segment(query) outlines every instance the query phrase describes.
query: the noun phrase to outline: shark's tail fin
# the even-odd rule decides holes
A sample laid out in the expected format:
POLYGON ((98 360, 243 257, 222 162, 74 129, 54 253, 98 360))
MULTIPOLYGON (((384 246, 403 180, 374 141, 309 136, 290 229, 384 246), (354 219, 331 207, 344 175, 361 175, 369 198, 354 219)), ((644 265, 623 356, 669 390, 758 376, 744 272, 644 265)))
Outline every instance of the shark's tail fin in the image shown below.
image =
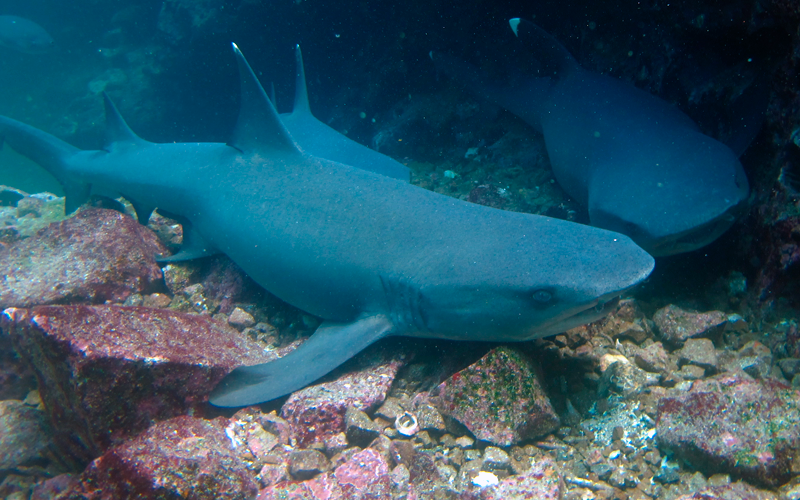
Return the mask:
POLYGON ((5 143, 17 152, 43 167, 61 183, 67 199, 66 212, 71 213, 86 201, 89 197, 91 186, 87 184, 76 180, 69 175, 67 164, 69 158, 80 150, 50 134, 7 117, 0 116, 0 145, 5 143))

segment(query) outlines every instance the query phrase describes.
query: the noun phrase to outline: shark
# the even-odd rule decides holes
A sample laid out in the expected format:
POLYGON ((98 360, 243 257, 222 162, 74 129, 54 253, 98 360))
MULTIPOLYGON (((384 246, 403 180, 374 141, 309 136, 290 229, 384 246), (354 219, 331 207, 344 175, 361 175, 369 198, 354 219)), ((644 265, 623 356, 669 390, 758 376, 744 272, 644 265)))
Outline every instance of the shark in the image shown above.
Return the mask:
POLYGON ((257 283, 284 301, 323 319, 316 331, 296 350, 270 363, 235 368, 210 394, 210 403, 222 407, 240 407, 277 399, 316 381, 375 341, 393 335, 462 340, 519 341, 551 335, 602 317, 612 310, 620 296, 645 279, 654 267, 654 259, 626 236, 610 231, 542 216, 498 210, 441 195, 388 176, 310 155, 296 144, 240 50, 234 45, 241 81, 241 104, 235 129, 227 143, 153 143, 140 138, 127 125, 109 98, 105 96, 107 141, 102 150, 81 150, 43 131, 7 117, 0 117, 0 140, 48 170, 64 185, 68 210, 75 210, 93 191, 129 199, 143 215, 157 208, 180 218, 194 248, 224 253, 257 283))
POLYGON ((352 140, 319 120, 311 113, 306 82, 304 65, 300 45, 295 45, 296 71, 295 96, 292 112, 279 115, 282 121, 297 144, 309 154, 406 181, 410 183, 410 170, 404 165, 391 158, 352 140))
POLYGON ((515 35, 541 65, 539 74, 513 86, 490 82, 471 65, 446 54, 431 52, 430 56, 438 68, 475 94, 512 112, 542 134, 555 178, 568 195, 586 207, 591 225, 626 234, 654 256, 666 256, 695 250, 711 243, 728 230, 745 209, 749 193, 748 180, 738 157, 728 146, 701 132, 697 124, 675 106, 622 80, 584 69, 556 39, 531 22, 516 18, 509 21, 515 35))

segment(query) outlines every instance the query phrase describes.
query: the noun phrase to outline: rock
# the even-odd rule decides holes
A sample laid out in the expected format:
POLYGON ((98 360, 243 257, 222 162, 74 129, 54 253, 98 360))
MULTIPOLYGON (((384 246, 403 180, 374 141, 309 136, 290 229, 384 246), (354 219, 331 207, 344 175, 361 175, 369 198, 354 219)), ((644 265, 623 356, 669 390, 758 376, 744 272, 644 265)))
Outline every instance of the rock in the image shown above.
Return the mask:
POLYGON ((411 403, 412 412, 417 422, 419 429, 424 430, 442 432, 446 431, 446 425, 443 417, 439 411, 430 402, 427 394, 422 393, 415 396, 411 403))
POLYGON ((255 324, 255 320, 253 316, 249 313, 238 307, 235 307, 228 317, 228 323, 233 327, 241 329, 251 327, 255 324))
POLYGON ((30 215, 36 218, 41 217, 45 204, 45 200, 33 197, 27 197, 20 199, 17 203, 17 217, 20 218, 30 215))
POLYGON ((5 279, 0 280, 0 308, 12 307, 27 307, 40 304, 123 302, 130 294, 151 291, 162 286, 162 273, 154 259, 155 255, 165 252, 165 248, 151 232, 129 217, 112 210, 87 209, 64 221, 50 224, 33 236, 0 250, 0 268, 5 279))
POLYGON ((18 400, 24 399, 29 392, 36 388, 36 382, 34 374, 30 367, 19 358, 15 351, 10 338, 5 331, 0 331, 0 401, 13 399, 18 400))
POLYGON ((706 487, 694 492, 676 498, 676 500, 778 500, 778 496, 769 491, 760 490, 743 482, 737 482, 728 485, 714 486, 706 487))
POLYGON ((666 371, 669 360, 669 357, 664 348, 662 342, 657 342, 638 350, 634 355, 634 362, 641 368, 646 371, 653 373, 660 373, 666 371))
POLYGON ((484 451, 481 470, 488 471, 506 470, 510 468, 510 456, 502 449, 492 446, 488 446, 484 451))
POLYGON ((319 451, 312 449, 302 449, 293 451, 289 455, 289 469, 290 473, 295 479, 302 480, 310 479, 330 469, 330 463, 326 456, 319 451))
POLYGON ((268 462, 273 461, 275 457, 283 455, 282 450, 278 446, 288 444, 288 437, 268 431, 265 427, 270 427, 271 419, 274 415, 265 415, 257 407, 247 407, 237 412, 230 420, 225 429, 227 435, 236 446, 238 455, 252 457, 250 468, 256 470, 268 462), (276 448, 280 450, 277 453, 273 452, 276 448))
POLYGON ((670 305, 656 311, 653 320, 664 342, 674 346, 681 346, 687 339, 710 335, 714 329, 724 324, 727 320, 727 316, 718 310, 704 313, 697 313, 684 310, 674 305, 670 305))
POLYGON ((611 392, 619 394, 625 398, 629 398, 639 393, 646 387, 657 384, 659 379, 657 375, 646 372, 623 357, 624 361, 617 361, 613 363, 603 372, 599 382, 598 393, 604 397, 608 396, 611 392))
POLYGON ((42 411, 27 405, 20 401, 14 400, 0 401, 0 470, 7 469, 12 469, 25 463, 37 457, 50 443, 51 435, 50 428, 46 421, 46 416, 42 411))
POLYGON ((506 478, 497 484, 478 491, 473 490, 460 496, 464 500, 499 500, 522 499, 557 500, 562 498, 563 486, 560 474, 552 460, 546 458, 537 461, 523 474, 506 478))
POLYGON ((384 359, 373 360, 371 366, 360 371, 346 374, 336 380, 308 387, 292 394, 281 409, 281 414, 290 425, 293 440, 300 446, 306 447, 312 443, 319 442, 323 443, 332 436, 346 430, 345 417, 347 409, 351 407, 366 412, 375 409, 384 399, 402 363, 401 359, 395 358, 388 361, 384 359))
POLYGON ((708 373, 713 373, 717 371, 718 363, 716 350, 711 339, 702 338, 692 339, 686 339, 685 345, 678 351, 678 365, 691 364, 703 368, 708 373))
POLYGON ((192 411, 201 411, 211 389, 237 365, 270 362, 276 355, 264 353, 262 346, 245 338, 233 329, 206 316, 184 314, 167 310, 138 307, 76 305, 72 306, 41 306, 31 309, 6 309, 0 317, 0 327, 9 334, 18 352, 35 370, 40 383, 39 389, 43 403, 54 425, 56 442, 67 459, 84 465, 102 453, 107 447, 144 430, 154 421, 163 420, 192 411))
POLYGON ((345 433, 350 444, 362 447, 366 447, 381 434, 382 428, 373 422, 365 412, 354 408, 347 408, 345 416, 345 433))
POLYGON ((303 482, 283 482, 266 488, 260 491, 257 500, 311 499, 352 500, 374 500, 390 498, 392 486, 388 463, 376 450, 366 449, 353 455, 348 461, 336 468, 334 472, 329 472, 303 482))
POLYGON ((728 473, 741 477, 753 483, 774 486, 782 484, 791 477, 793 463, 800 461, 800 392, 770 379, 758 381, 741 372, 724 374, 695 382, 688 392, 679 396, 662 398, 658 404, 657 437, 662 453, 671 453, 693 465, 705 474, 728 473))
POLYGON ((229 420, 222 417, 212 420, 204 420, 187 416, 181 416, 165 421, 156 423, 142 434, 131 440, 110 449, 91 463, 79 478, 77 484, 62 500, 73 500, 95 498, 106 498, 115 500, 169 498, 190 498, 194 500, 248 500, 258 493, 257 483, 236 453, 231 441, 224 430, 229 420))
POLYGON ((795 375, 800 374, 800 358, 785 358, 778 361, 777 363, 781 370, 787 380, 791 380, 795 375))
POLYGON ((30 500, 52 500, 58 498, 58 495, 73 488, 77 483, 77 479, 73 474, 65 473, 46 480, 35 485, 31 493, 30 500))
POLYGON ((500 446, 508 446, 524 440, 544 435, 558 428, 559 420, 541 383, 531 360, 519 350, 511 347, 500 347, 492 350, 475 363, 450 377, 431 392, 431 400, 443 415, 452 417, 463 424, 478 438, 500 446))

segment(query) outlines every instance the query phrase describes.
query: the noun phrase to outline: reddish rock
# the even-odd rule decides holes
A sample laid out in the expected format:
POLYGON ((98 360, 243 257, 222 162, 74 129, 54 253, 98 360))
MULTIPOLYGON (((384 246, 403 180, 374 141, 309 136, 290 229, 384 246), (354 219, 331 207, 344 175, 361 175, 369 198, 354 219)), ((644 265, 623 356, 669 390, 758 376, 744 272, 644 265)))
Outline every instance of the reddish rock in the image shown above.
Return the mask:
POLYGON ((50 430, 43 412, 16 400, 0 401, 0 470, 13 469, 37 457, 50 443, 50 430))
POLYGON ((477 438, 501 446, 509 446, 524 440, 544 435, 558 428, 559 420, 541 383, 532 361, 517 348, 501 347, 492 350, 474 364, 450 377, 431 392, 431 400, 443 415, 453 417, 467 427, 477 438))
POLYGON ((346 425, 345 415, 349 406, 368 413, 382 403, 397 373, 403 362, 397 358, 387 361, 383 359, 374 362, 371 367, 355 372, 346 374, 334 381, 311 386, 292 394, 281 409, 281 414, 289 423, 292 430, 292 436, 298 445, 305 447, 314 442, 325 442, 337 434, 345 431, 346 425))
POLYGON ((656 311, 653 320, 664 342, 676 346, 681 346, 689 338, 709 336, 716 327, 724 324, 727 320, 727 316, 719 311, 713 311, 702 313, 697 313, 684 310, 674 305, 670 305, 656 311))
POLYGON ((730 484, 706 487, 692 493, 680 496, 675 500, 777 500, 779 496, 769 491, 760 490, 743 482, 738 482, 730 484))
POLYGON ((139 436, 107 451, 88 466, 69 493, 63 496, 63 500, 139 500, 176 498, 198 500, 249 500, 257 494, 257 484, 236 453, 233 445, 225 430, 229 420, 221 417, 213 420, 204 420, 186 416, 182 416, 155 424, 139 436))
POLYGON ((271 356, 264 353, 263 346, 244 337, 230 327, 209 317, 141 307, 103 306, 41 306, 31 309, 6 309, 0 319, 0 327, 10 335, 18 352, 35 370, 43 403, 56 429, 56 441, 63 453, 79 464, 84 464, 101 454, 106 448, 122 439, 142 431, 153 421, 164 420, 202 407, 211 389, 236 366, 271 361, 271 356))
POLYGON ((391 481, 389 473, 389 465, 380 453, 372 449, 366 449, 357 453, 333 472, 325 473, 305 482, 285 482, 262 489, 256 500, 381 500, 391 498, 391 481))
POLYGON ((483 500, 506 500, 510 499, 529 500, 557 500, 562 498, 563 485, 560 474, 555 465, 550 459, 543 459, 535 462, 525 473, 502 480, 499 484, 484 489, 477 493, 468 494, 461 497, 466 500, 473 498, 483 500))
POLYGON ((50 224, 33 236, 7 247, 0 246, 0 268, 4 277, 0 282, 0 308, 12 307, 27 307, 39 304, 123 302, 129 295, 153 290, 162 286, 162 272, 153 257, 166 250, 153 233, 129 217, 112 210, 89 209, 78 212, 75 216, 60 222, 50 224))
POLYGON ((770 379, 758 382, 742 372, 725 374, 696 382, 688 393, 675 397, 664 397, 658 403, 657 434, 659 446, 691 464, 705 474, 727 473, 758 484, 776 487, 791 478, 792 464, 800 462, 800 392, 770 379))

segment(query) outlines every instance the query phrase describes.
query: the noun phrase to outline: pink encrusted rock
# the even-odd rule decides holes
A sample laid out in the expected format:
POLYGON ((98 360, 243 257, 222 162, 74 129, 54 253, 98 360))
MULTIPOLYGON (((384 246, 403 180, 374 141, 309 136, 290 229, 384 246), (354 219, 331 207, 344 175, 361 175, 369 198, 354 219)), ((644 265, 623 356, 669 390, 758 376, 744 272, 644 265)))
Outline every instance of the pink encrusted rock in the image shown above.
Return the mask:
POLYGON ((3 277, 0 281, 0 308, 15 307, 28 307, 41 304, 122 302, 132 293, 146 293, 162 286, 162 273, 154 258, 156 254, 164 253, 166 249, 151 231, 140 225, 130 217, 111 210, 87 209, 66 220, 48 225, 32 237, 18 242, 6 248, 0 247, 0 267, 3 277))
POLYGON ((225 431, 228 419, 222 417, 212 420, 206 420, 185 416, 180 416, 154 425, 142 434, 131 440, 108 450, 87 467, 69 493, 60 498, 64 500, 139 500, 177 498, 197 500, 249 500, 258 493, 257 483, 240 458, 225 431))
POLYGON ((769 486, 779 486, 791 477, 793 463, 800 463, 800 392, 771 379, 757 381, 742 372, 725 374, 695 382, 689 393, 674 397, 665 397, 659 400, 656 431, 661 451, 669 451, 706 474, 727 473, 754 483, 769 486))
POLYGON ((690 338, 707 336, 717 327, 721 326, 727 321, 727 317, 723 312, 717 311, 698 313, 684 310, 674 305, 669 305, 656 311, 653 317, 653 321, 660 333, 662 339, 665 343, 675 346, 682 346, 685 341, 690 338))
POLYGON ((443 415, 450 416, 463 424, 479 439, 501 446, 509 446, 524 440, 544 435, 557 429, 561 423, 545 392, 533 363, 527 356, 517 349, 509 347, 500 347, 492 350, 472 365, 450 377, 431 392, 431 400, 443 415))
POLYGON ((730 484, 706 487, 694 492, 676 498, 676 500, 778 500, 778 496, 772 492, 758 489, 743 482, 738 482, 730 484))
POLYGON ((535 462, 527 471, 522 474, 504 479, 498 484, 478 491, 472 490, 462 495, 462 500, 505 500, 509 499, 520 500, 557 500, 562 498, 563 486, 561 475, 553 461, 549 459, 543 459, 535 462))
POLYGON ((377 407, 384 399, 403 361, 399 357, 388 360, 380 359, 372 362, 370 367, 344 375, 336 380, 308 387, 292 394, 281 409, 281 415, 289 422, 292 432, 292 437, 297 445, 305 447, 312 443, 325 441, 345 430, 345 415, 349 406, 367 413, 377 407))
POLYGON ((374 449, 368 448, 357 453, 333 472, 329 472, 303 482, 284 482, 265 488, 259 494, 256 500, 381 500, 391 498, 391 481, 389 473, 389 465, 384 457, 374 449))
POLYGON ((230 327, 207 316, 185 314, 167 310, 139 307, 77 306, 41 306, 31 309, 6 309, 0 317, 0 327, 10 335, 19 354, 35 369, 43 402, 56 430, 56 441, 63 453, 79 464, 89 462, 111 445, 144 430, 151 422, 166 419, 202 408, 211 389, 237 365, 269 362, 274 355, 264 353, 263 346, 241 335, 230 327))

